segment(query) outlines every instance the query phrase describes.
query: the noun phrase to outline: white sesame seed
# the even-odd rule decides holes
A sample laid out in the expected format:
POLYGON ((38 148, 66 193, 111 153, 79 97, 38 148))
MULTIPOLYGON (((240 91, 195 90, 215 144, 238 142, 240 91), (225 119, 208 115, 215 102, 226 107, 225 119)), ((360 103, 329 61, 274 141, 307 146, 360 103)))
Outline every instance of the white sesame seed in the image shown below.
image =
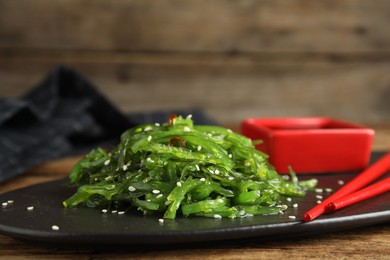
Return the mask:
POLYGON ((182 186, 181 182, 177 182, 176 185, 180 187, 182 186))
POLYGON ((102 213, 107 213, 109 211, 106 209, 102 209, 102 213))
POLYGON ((206 179, 205 178, 201 178, 200 181, 204 182, 206 179))
POLYGON ((152 140, 152 136, 148 136, 147 139, 147 141, 151 141, 152 140))
POLYGON ((199 145, 198 147, 197 147, 198 152, 199 151, 203 148, 199 145))
POLYGON ((9 204, 13 204, 14 202, 14 200, 8 200, 7 203, 9 204))
POLYGON ((195 165, 196 170, 199 171, 200 171, 200 167, 197 165, 195 165))
POLYGON ((216 213, 213 217, 215 218, 213 219, 220 219, 223 217, 221 215, 217 214, 216 213))
POLYGON ((34 210, 34 207, 32 206, 30 206, 26 208, 28 209, 26 210, 30 211, 34 210))
POLYGON ((297 208, 298 207, 298 203, 296 203, 292 205, 294 206, 292 207, 297 208))
POLYGON ((151 191, 153 192, 151 193, 158 194, 161 192, 159 190, 155 189, 151 191))
POLYGON ((51 228, 53 229, 51 230, 58 231, 59 229, 60 228, 56 225, 53 225, 51 228))
POLYGON ((156 198, 160 198, 164 195, 160 193, 160 194, 156 196, 156 198))
POLYGON ((285 180, 289 180, 290 178, 290 176, 288 175, 283 175, 283 179, 285 180))
POLYGON ((234 181, 234 177, 230 176, 229 178, 228 176, 228 180, 232 181, 233 179, 234 181))
POLYGON ((317 200, 317 204, 321 204, 323 202, 321 200, 317 200))
POLYGON ((125 214, 125 211, 120 211, 119 210, 118 215, 122 215, 125 214))
POLYGON ((192 114, 190 114, 185 118, 190 119, 192 118, 192 114))
POLYGON ((327 192, 331 192, 334 191, 330 188, 326 188, 325 191, 327 192))
POLYGON ((104 165, 108 165, 110 162, 109 158, 108 161, 107 159, 104 163, 104 165))
POLYGON ((183 130, 185 132, 189 132, 192 130, 188 127, 184 127, 183 130))
POLYGON ((110 212, 114 214, 118 212, 117 210, 113 210, 110 212))
POLYGON ((132 192, 136 190, 136 188, 132 186, 129 186, 128 189, 131 193, 132 192))
POLYGON ((158 223, 162 223, 160 224, 164 223, 164 219, 159 218, 161 219, 157 220, 160 222, 158 223))
POLYGON ((149 126, 145 127, 144 131, 151 131, 153 128, 149 126))
POLYGON ((285 205, 281 205, 281 208, 285 210, 289 207, 288 206, 284 204, 285 205))
POLYGON ((251 165, 250 162, 245 162, 245 164, 244 165, 248 167, 251 165))
POLYGON ((155 123, 155 126, 160 126, 160 124, 159 123, 155 123))
POLYGON ((316 195, 316 198, 319 199, 323 199, 323 196, 321 195, 316 195))
POLYGON ((212 134, 210 133, 208 133, 207 136, 212 137, 212 134))
POLYGON ((2 205, 4 207, 5 207, 9 204, 7 202, 3 202, 2 205))
POLYGON ((292 200, 289 196, 287 199, 288 202, 291 202, 292 200))
POLYGON ((224 201, 224 200, 220 198, 220 199, 217 200, 218 203, 223 203, 224 201))
POLYGON ((128 167, 127 165, 123 165, 122 169, 124 170, 122 171, 126 171, 128 167))
POLYGON ((290 219, 296 219, 296 216, 291 216, 293 215, 287 217, 290 219))
POLYGON ((338 184, 340 185, 344 185, 344 181, 342 180, 338 180, 338 184))
POLYGON ((228 157, 231 158, 232 158, 232 154, 228 154, 228 157))
POLYGON ((322 188, 319 188, 315 189, 315 192, 318 193, 322 193, 323 191, 323 189, 322 188))
POLYGON ((218 169, 213 172, 217 175, 219 175, 219 173, 220 173, 218 169))

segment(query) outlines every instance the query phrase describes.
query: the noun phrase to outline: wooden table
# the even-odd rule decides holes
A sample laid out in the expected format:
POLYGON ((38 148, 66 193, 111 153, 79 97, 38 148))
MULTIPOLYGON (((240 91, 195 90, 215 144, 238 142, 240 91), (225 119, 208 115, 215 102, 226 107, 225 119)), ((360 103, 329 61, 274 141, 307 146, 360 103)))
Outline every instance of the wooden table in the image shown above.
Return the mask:
MULTIPOLYGON (((101 259, 110 258, 118 259, 127 258, 156 259, 249 259, 271 258, 278 259, 287 258, 353 258, 376 259, 390 259, 390 222, 383 224, 340 232, 300 238, 265 241, 260 241, 255 238, 240 240, 217 242, 212 242, 205 244, 199 244, 164 246, 150 246, 144 247, 136 246, 109 248, 58 248, 48 245, 36 244, 31 242, 17 240, 0 234, 0 259, 19 258, 76 258, 82 259, 95 258, 101 259)), ((67 176, 72 166, 79 157, 72 157, 46 163, 33 169, 22 176, 0 185, 1 193, 36 183, 52 180, 67 176)), ((373 146, 374 150, 390 150, 390 127, 375 127, 376 135, 373 146)))

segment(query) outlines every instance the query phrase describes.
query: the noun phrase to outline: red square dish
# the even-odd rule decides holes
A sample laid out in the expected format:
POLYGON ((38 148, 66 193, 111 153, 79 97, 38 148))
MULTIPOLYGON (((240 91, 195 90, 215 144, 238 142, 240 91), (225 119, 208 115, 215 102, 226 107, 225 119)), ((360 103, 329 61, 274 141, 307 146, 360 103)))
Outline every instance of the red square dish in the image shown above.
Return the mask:
POLYGON ((256 146, 257 149, 264 152, 269 155, 270 162, 279 173, 288 173, 289 164, 297 174, 306 173, 320 173, 350 171, 362 169, 366 167, 369 161, 371 152, 371 148, 374 135, 374 130, 369 128, 351 123, 324 117, 300 117, 298 118, 251 118, 244 120, 241 124, 241 128, 242 134, 254 140, 263 140, 262 144, 256 146))

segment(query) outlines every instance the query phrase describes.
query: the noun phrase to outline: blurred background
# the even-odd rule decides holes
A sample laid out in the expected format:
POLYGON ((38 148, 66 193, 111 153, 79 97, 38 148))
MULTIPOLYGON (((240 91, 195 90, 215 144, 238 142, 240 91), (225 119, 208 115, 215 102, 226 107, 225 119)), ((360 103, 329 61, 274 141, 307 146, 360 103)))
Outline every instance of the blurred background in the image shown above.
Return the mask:
POLYGON ((236 123, 247 117, 314 116, 327 116, 372 125, 390 123, 390 1, 384 0, 307 1, 249 0, 238 1, 226 0, 172 0, 168 1, 120 0, 111 1, 101 0, 90 1, 86 0, 0 0, 0 97, 18 98, 37 84, 58 65, 70 65, 88 79, 122 111, 126 113, 174 109, 199 108, 221 123, 236 123))

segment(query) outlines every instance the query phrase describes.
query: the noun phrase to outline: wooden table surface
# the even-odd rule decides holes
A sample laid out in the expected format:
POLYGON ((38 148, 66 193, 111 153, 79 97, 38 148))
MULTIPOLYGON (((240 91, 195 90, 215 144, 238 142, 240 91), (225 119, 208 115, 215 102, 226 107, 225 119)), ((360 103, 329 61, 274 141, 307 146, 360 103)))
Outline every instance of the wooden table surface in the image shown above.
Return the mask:
MULTIPOLYGON (((39 259, 50 258, 58 258, 65 259, 69 258, 88 259, 92 258, 97 259, 121 259, 125 258, 148 259, 247 259, 273 258, 277 259, 288 258, 345 258, 384 259, 390 259, 390 222, 382 224, 340 232, 298 238, 267 241, 260 241, 255 238, 236 241, 210 242, 206 244, 199 244, 164 246, 152 246, 142 247, 138 246, 101 248, 56 247, 49 245, 37 244, 27 241, 23 241, 2 235, 0 235, 0 259, 19 258, 35 258, 39 259)), ((8 182, 0 184, 0 193, 5 192, 33 184, 56 179, 67 176, 73 164, 81 157, 77 156, 49 162, 36 167, 23 175, 8 182)), ((376 131, 376 136, 374 141, 373 150, 390 150, 390 127, 373 127, 376 131)))

